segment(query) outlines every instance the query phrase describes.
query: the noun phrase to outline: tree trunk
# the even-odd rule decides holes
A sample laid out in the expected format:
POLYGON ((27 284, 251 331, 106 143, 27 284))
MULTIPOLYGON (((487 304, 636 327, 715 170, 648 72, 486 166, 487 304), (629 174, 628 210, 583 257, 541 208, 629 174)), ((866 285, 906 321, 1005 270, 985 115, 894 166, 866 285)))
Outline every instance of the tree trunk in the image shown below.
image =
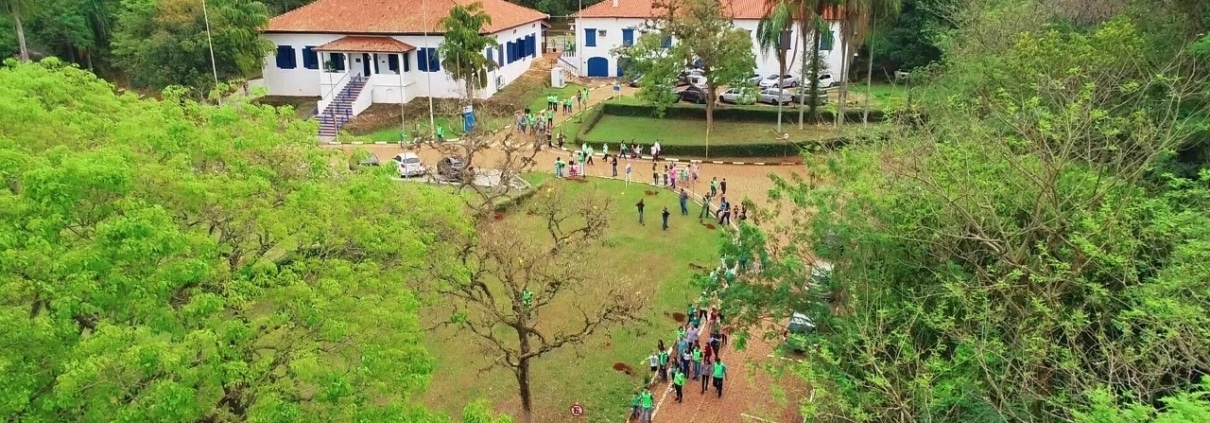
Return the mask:
MULTIPOLYGON (((781 83, 779 83, 778 98, 778 115, 777 129, 779 138, 782 134, 782 126, 783 106, 782 99, 784 94, 784 88, 781 83)), ((778 61, 779 59, 779 76, 787 74, 786 55, 785 50, 781 50, 783 46, 778 46, 779 50, 778 61)))
POLYGON ((21 19, 20 17, 21 11, 16 3, 17 2, 11 2, 10 12, 13 18, 19 44, 20 60, 24 62, 30 62, 30 57, 21 19))
POLYGON ((868 45, 867 58, 867 91, 864 99, 862 120, 863 126, 868 126, 868 119, 870 108, 870 101, 872 86, 872 76, 874 56, 874 31, 876 31, 876 8, 871 13, 871 20, 869 26, 869 36, 866 37, 868 45))
POLYGON ((814 39, 811 55, 811 87, 810 91, 811 99, 809 110, 811 116, 812 122, 819 122, 819 103, 818 105, 820 61, 817 54, 822 46, 822 31, 816 19, 821 19, 826 5, 822 1, 817 5, 812 18, 814 39))
MULTIPOLYGON (((805 79, 808 75, 808 57, 813 57, 813 53, 809 51, 808 45, 808 30, 806 8, 804 3, 800 8, 800 19, 802 19, 799 30, 802 43, 803 55, 802 55, 800 76, 801 74, 805 79)), ((798 123, 799 129, 803 129, 804 125, 804 114, 806 102, 806 97, 811 94, 808 89, 807 95, 800 96, 798 123)))
POLYGON ((849 33, 849 25, 847 20, 841 22, 842 32, 842 65, 840 74, 841 82, 838 98, 837 112, 835 124, 838 127, 842 126, 845 122, 846 103, 847 99, 848 81, 849 47, 851 37, 849 33))
POLYGON ((710 77, 711 73, 709 66, 705 66, 703 69, 703 75, 707 81, 707 93, 709 97, 706 103, 707 131, 709 132, 712 127, 713 118, 713 114, 716 102, 714 101, 716 88, 710 77))
MULTIPOLYGON (((518 385, 522 409, 522 423, 533 423, 533 419, 532 396, 530 384, 530 358, 520 358, 515 373, 518 385)), ((522 357, 530 352, 528 333, 523 329, 517 329, 517 333, 519 341, 519 346, 518 351, 522 357)))

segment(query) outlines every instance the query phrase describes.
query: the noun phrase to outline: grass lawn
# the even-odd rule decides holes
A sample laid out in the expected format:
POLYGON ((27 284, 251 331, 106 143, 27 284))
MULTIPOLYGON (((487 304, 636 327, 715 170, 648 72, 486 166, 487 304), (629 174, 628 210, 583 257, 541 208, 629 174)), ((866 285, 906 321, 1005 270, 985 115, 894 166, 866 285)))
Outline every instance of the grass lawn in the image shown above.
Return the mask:
POLYGON ((906 85, 895 85, 883 83, 871 84, 868 88, 866 84, 850 84, 849 89, 850 93, 857 93, 863 95, 871 95, 871 108, 877 108, 886 109, 902 107, 906 102, 908 92, 906 85))
MULTIPOLYGON (((687 303, 697 297, 697 292, 687 285, 693 271, 689 263, 708 266, 716 262, 715 247, 721 232, 707 229, 697 223, 695 208, 689 218, 678 215, 676 195, 662 190, 651 197, 644 192, 656 190, 648 185, 633 184, 628 187, 622 182, 595 179, 589 182, 572 182, 534 175, 525 179, 562 185, 572 192, 584 194, 596 190, 607 192, 614 201, 606 243, 595 256, 594 263, 606 269, 637 278, 636 282, 653 287, 655 293, 646 312, 647 321, 595 334, 589 343, 578 349, 565 348, 535 360, 532 379, 536 418, 540 422, 569 422, 568 407, 577 401, 586 408, 585 422, 616 422, 628 411, 630 394, 647 370, 640 363, 650 354, 659 338, 671 343, 676 322, 669 317, 672 312, 684 312, 687 303), (634 205, 641 197, 647 204, 647 226, 638 226, 634 205), (669 231, 660 230, 658 212, 665 205, 673 212, 669 231), (635 369, 633 377, 614 370, 615 363, 624 363, 635 369)), ((493 359, 480 353, 477 338, 443 329, 426 337, 426 346, 439 360, 429 390, 421 400, 455 415, 468 401, 481 397, 488 398, 498 410, 516 414, 519 410, 516 385, 511 373, 500 367, 480 374, 481 369, 493 359)), ((571 307, 555 304, 543 310, 541 321, 574 321, 579 317, 571 307)), ((533 225, 534 236, 544 236, 536 220, 517 210, 504 219, 533 219, 518 224, 533 225)), ((424 318, 435 321, 447 317, 434 310, 424 318)), ((584 295, 589 296, 594 290, 588 286, 584 295)))
POLYGON ((527 107, 534 112, 540 111, 545 109, 547 104, 545 99, 549 95, 554 94, 558 95, 560 101, 572 96, 584 87, 576 84, 567 84, 562 88, 554 88, 548 87, 539 93, 537 93, 529 103, 527 107))
MULTIPOLYGON (((665 145, 703 145, 706 138, 706 126, 704 120, 672 119, 662 119, 651 117, 640 117, 604 115, 586 136, 593 140, 608 140, 612 142, 633 139, 640 143, 649 144, 658 141, 665 145)), ((711 143, 730 144, 766 143, 779 140, 775 134, 776 125, 772 123, 721 121, 716 120, 714 126, 710 132, 711 143)), ((790 140, 803 141, 830 138, 838 136, 838 132, 826 125, 809 125, 800 130, 796 125, 788 124, 782 126, 782 130, 790 134, 790 140)))
MULTIPOLYGON (((463 134, 461 117, 435 117, 434 122, 445 129, 447 137, 455 138, 463 134)), ((378 141, 397 142, 404 138, 402 131, 397 126, 392 128, 386 128, 370 133, 363 137, 370 141, 378 141)), ((480 128, 484 128, 488 130, 495 130, 501 128, 507 124, 507 119, 498 118, 492 119, 481 120, 477 122, 480 128)), ((410 133, 415 130, 415 122, 411 122, 408 129, 410 133)), ((421 130, 427 130, 428 126, 427 122, 421 122, 421 130)), ((408 133, 408 139, 413 138, 408 133)))

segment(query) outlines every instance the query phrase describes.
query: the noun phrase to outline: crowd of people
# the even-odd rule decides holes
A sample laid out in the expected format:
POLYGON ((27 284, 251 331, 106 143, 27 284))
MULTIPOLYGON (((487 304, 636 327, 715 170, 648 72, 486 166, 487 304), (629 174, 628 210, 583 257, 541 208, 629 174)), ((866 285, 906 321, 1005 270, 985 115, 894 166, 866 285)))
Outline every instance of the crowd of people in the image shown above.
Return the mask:
POLYGON ((635 390, 631 405, 632 412, 629 421, 643 423, 651 423, 656 402, 652 388, 667 383, 675 393, 675 399, 679 404, 684 400, 686 385, 691 381, 695 384, 700 384, 700 396, 710 392, 711 386, 718 399, 722 398, 728 370, 721 356, 722 348, 727 345, 727 333, 723 323, 725 318, 716 307, 706 308, 705 294, 697 303, 689 303, 684 324, 676 329, 674 343, 667 345, 663 339, 659 340, 651 355, 646 360, 650 373, 643 386, 635 390))

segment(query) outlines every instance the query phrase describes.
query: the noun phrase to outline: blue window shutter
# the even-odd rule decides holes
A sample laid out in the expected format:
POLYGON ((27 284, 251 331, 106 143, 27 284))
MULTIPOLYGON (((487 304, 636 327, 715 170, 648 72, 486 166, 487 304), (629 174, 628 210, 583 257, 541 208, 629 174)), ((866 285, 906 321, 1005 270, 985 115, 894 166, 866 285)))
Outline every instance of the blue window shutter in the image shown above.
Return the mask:
POLYGON ((502 66, 506 65, 505 60, 505 48, 502 46, 497 46, 497 56, 498 60, 497 62, 498 66, 502 66))
POLYGON ((429 70, 428 65, 429 63, 428 58, 428 54, 427 48, 422 48, 417 50, 417 71, 428 72, 429 70))
POLYGON ((491 47, 487 47, 485 53, 485 58, 489 60, 487 61, 493 61, 494 63, 494 59, 491 47))
POLYGON ((670 36, 665 36, 662 41, 662 48, 670 48, 672 44, 672 37, 670 36))
POLYGON ((411 53, 406 51, 402 56, 402 67, 404 72, 410 71, 411 53))
POLYGON ((521 60, 525 57, 529 55, 528 51, 528 47, 526 41, 524 37, 516 39, 516 43, 519 47, 517 60, 521 60))
POLYGON ((513 46, 512 42, 507 42, 505 46, 506 46, 507 54, 507 64, 511 64, 513 60, 513 46))
POLYGON ((292 46, 285 45, 277 47, 276 64, 279 69, 292 69, 296 68, 296 63, 295 50, 292 46))
POLYGON ((538 55, 538 46, 536 40, 536 36, 530 35, 528 38, 530 49, 531 56, 536 58, 538 55))
POLYGON ((428 51, 430 61, 429 66, 430 72, 437 72, 441 70, 440 59, 439 55, 435 48, 429 48, 429 53, 428 51))
POLYGON ((399 56, 395 54, 390 54, 388 57, 388 69, 394 72, 399 73, 400 69, 399 56))
POLYGON ((828 51, 832 50, 834 41, 834 35, 832 31, 828 31, 821 34, 820 51, 828 51))
POLYGON ((334 53, 330 55, 334 71, 345 71, 345 55, 338 53, 334 53))
POLYGON ((626 28, 622 30, 623 40, 623 46, 632 46, 634 43, 634 29, 630 28, 626 28))
POLYGON ((585 47, 596 47, 596 35, 597 33, 595 28, 585 28, 585 47))
POLYGON ((314 50, 315 46, 305 46, 302 52, 304 68, 309 69, 319 69, 318 57, 317 52, 314 50))

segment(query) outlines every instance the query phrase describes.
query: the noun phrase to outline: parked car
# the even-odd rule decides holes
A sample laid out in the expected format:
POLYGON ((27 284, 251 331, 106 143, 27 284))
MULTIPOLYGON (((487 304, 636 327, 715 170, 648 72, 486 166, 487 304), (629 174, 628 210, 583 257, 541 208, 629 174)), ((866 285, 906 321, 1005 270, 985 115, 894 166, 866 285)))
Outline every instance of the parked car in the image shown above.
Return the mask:
POLYGON ((698 77, 704 77, 704 72, 699 69, 695 69, 687 68, 678 74, 677 81, 677 85, 690 85, 690 78, 695 76, 698 77))
POLYGON ((438 163, 437 169, 439 176, 447 180, 460 180, 464 177, 465 165, 459 158, 448 156, 441 159, 438 163))
POLYGON ((749 88, 739 87, 737 88, 729 88, 720 95, 719 98, 720 102, 741 105, 746 105, 755 104, 759 98, 757 92, 749 88))
MULTIPOLYGON (((792 103, 797 104, 810 104, 810 99, 808 95, 810 88, 806 86, 801 86, 792 90, 792 96, 791 94, 792 103)), ((826 92, 823 91, 822 85, 818 94, 817 105, 823 105, 828 103, 828 96, 826 92)))
POLYGON ((634 74, 632 75, 626 75, 625 77, 627 81, 627 85, 631 87, 637 88, 640 86, 639 82, 643 76, 642 74, 634 74))
MULTIPOLYGON (((833 265, 825 261, 818 261, 811 267, 810 274, 803 288, 808 292, 817 294, 819 299, 829 303, 834 300, 834 290, 836 285, 832 279, 833 265)), ((792 314, 789 324, 783 334, 784 345, 796 352, 802 352, 806 350, 806 345, 801 338, 815 330, 815 325, 806 313, 797 311, 792 314)), ((822 301, 816 304, 823 304, 822 301)))
POLYGON ((826 73, 821 73, 818 78, 819 82, 819 88, 823 89, 832 87, 837 83, 830 74, 826 73))
POLYGON ((789 87, 794 87, 800 85, 800 78, 787 74, 785 75, 770 75, 760 80, 759 85, 762 88, 789 87))
POLYGON ((416 153, 410 152, 396 154, 392 160, 395 164, 401 177, 406 178, 416 176, 421 176, 427 173, 427 170, 416 153))
POLYGON ((708 102, 709 94, 703 89, 692 86, 678 93, 678 100, 684 102, 699 104, 705 104, 708 102))
POLYGON ((794 312, 791 317, 788 325, 786 329, 783 333, 783 343, 784 347, 792 351, 801 353, 806 351, 806 344, 801 337, 809 334, 814 331, 815 326, 809 317, 805 314, 798 312, 794 312))
POLYGON ((793 95, 791 91, 777 88, 765 88, 760 91, 760 97, 759 102, 773 105, 782 104, 789 104, 793 102, 793 95))
POLYGON ((695 87, 700 89, 704 89, 708 86, 707 79, 702 75, 690 75, 688 78, 688 83, 691 87, 695 87))
POLYGON ((763 78, 758 73, 752 73, 745 77, 743 81, 748 85, 753 87, 757 87, 760 83, 763 78))

